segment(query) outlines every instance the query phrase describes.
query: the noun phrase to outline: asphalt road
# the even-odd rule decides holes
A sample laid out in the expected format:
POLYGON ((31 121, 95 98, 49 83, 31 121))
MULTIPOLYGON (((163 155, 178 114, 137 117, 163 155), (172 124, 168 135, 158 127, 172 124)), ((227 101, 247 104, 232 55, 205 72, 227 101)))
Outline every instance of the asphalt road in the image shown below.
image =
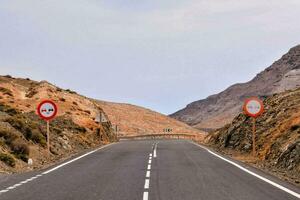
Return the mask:
POLYGON ((18 175, 12 175, 8 176, 0 175, 0 200, 148 200, 262 200, 292 200, 299 199, 300 188, 290 185, 260 171, 237 162, 231 163, 188 141, 180 140, 160 140, 156 141, 146 140, 144 141, 123 141, 106 147, 66 162, 45 170, 18 175))

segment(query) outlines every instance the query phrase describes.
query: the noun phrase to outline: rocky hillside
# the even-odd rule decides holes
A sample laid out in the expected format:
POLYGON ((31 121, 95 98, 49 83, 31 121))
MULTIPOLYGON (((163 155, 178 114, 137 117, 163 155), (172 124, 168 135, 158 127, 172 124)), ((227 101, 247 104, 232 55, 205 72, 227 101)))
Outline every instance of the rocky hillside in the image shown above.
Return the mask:
MULTIPOLYGON (((300 89, 289 91, 282 93, 273 95, 265 99, 264 103, 266 110, 264 114, 257 119, 257 140, 258 162, 257 163, 270 170, 267 171, 275 172, 284 177, 290 177, 295 183, 300 184, 300 89)), ((238 152, 245 157, 250 154, 252 147, 252 119, 240 113, 233 121, 233 122, 213 133, 208 137, 208 143, 216 147, 222 151, 229 151, 238 152)))
POLYGON ((169 117, 148 109, 141 107, 128 104, 114 103, 111 102, 97 101, 97 104, 108 114, 109 118, 114 125, 118 125, 120 129, 119 134, 128 136, 131 135, 149 134, 156 133, 163 133, 163 129, 172 129, 172 133, 181 133, 200 134, 203 133, 183 123, 173 119, 169 117))
POLYGON ((87 148, 104 143, 116 140, 116 135, 112 125, 119 125, 120 134, 126 136, 131 135, 155 133, 162 133, 165 128, 173 129, 173 133, 190 133, 197 134, 201 132, 183 123, 169 117, 144 108, 127 104, 122 104, 106 102, 91 99, 78 94, 74 91, 62 89, 45 81, 38 82, 27 79, 15 78, 8 76, 0 76, 0 171, 21 171, 27 168, 26 162, 28 158, 32 158, 34 162, 33 168, 38 168, 57 160, 61 159, 87 148), (46 134, 45 122, 39 119, 35 111, 38 104, 45 99, 52 99, 58 106, 58 117, 51 122, 51 158, 46 157, 46 134), (96 120, 100 116, 106 118, 106 122, 97 123, 96 120))
POLYGON ((26 79, 13 78, 9 76, 0 76, 0 162, 0 171, 20 171, 28 169, 26 163, 28 158, 32 158, 34 163, 33 168, 38 168, 45 165, 83 150, 104 143, 115 140, 115 136, 109 121, 105 123, 97 124, 94 119, 98 112, 105 113, 99 106, 89 99, 69 90, 63 90, 45 81, 39 82, 33 81, 26 79), (55 120, 51 121, 51 155, 47 158, 46 147, 46 123, 38 118, 35 112, 38 103, 44 99, 53 99, 57 104, 59 109, 58 116, 55 120))
POLYGON ((221 93, 211 96, 206 99, 194 102, 190 104, 185 108, 171 115, 174 118, 200 129, 214 129, 219 128, 226 124, 231 122, 234 117, 240 112, 243 102, 247 97, 254 96, 267 96, 290 89, 294 89, 300 86, 300 45, 291 49, 290 51, 264 71, 260 73, 252 80, 246 83, 233 85, 221 93))

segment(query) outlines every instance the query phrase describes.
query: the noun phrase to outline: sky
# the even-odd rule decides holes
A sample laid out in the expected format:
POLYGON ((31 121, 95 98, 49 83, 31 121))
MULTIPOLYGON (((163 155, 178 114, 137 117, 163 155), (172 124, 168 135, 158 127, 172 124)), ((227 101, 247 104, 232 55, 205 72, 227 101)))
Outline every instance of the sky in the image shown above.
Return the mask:
POLYGON ((146 107, 165 114, 169 114, 183 108, 189 103, 222 91, 233 84, 248 81, 279 58, 292 47, 300 43, 300 0, 196 0, 105 0, 0 0, 0 74, 48 81, 66 89, 71 89, 90 97, 108 101, 129 103, 146 107))

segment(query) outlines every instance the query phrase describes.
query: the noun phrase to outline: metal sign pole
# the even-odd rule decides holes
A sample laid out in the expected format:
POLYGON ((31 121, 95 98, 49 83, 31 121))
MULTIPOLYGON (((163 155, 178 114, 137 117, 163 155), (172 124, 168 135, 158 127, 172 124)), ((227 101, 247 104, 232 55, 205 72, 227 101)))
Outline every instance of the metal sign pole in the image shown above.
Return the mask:
POLYGON ((45 122, 46 120, 47 132, 47 153, 50 158, 50 130, 49 126, 50 120, 54 118, 56 115, 58 111, 57 105, 52 101, 50 100, 45 100, 41 102, 40 102, 37 108, 37 113, 45 122))
POLYGON ((260 116, 264 111, 264 105, 262 101, 258 98, 256 97, 251 97, 253 98, 246 99, 243 107, 245 114, 253 118, 252 136, 252 151, 253 157, 256 157, 257 154, 256 149, 256 118, 260 116))
POLYGON ((49 124, 49 120, 47 120, 47 144, 48 156, 50 156, 50 131, 49 124))
POLYGON ((253 157, 257 156, 256 155, 256 119, 257 118, 253 117, 253 136, 252 134, 253 146, 252 144, 253 148, 253 157))

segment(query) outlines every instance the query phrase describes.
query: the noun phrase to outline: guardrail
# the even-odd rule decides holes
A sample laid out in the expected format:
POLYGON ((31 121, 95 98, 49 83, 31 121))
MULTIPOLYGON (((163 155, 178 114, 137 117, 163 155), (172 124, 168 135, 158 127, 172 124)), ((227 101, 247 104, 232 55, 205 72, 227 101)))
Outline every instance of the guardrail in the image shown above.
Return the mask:
POLYGON ((143 134, 145 135, 141 135, 125 136, 119 136, 118 139, 125 140, 143 139, 182 139, 193 140, 197 140, 200 136, 201 135, 193 134, 143 134))

